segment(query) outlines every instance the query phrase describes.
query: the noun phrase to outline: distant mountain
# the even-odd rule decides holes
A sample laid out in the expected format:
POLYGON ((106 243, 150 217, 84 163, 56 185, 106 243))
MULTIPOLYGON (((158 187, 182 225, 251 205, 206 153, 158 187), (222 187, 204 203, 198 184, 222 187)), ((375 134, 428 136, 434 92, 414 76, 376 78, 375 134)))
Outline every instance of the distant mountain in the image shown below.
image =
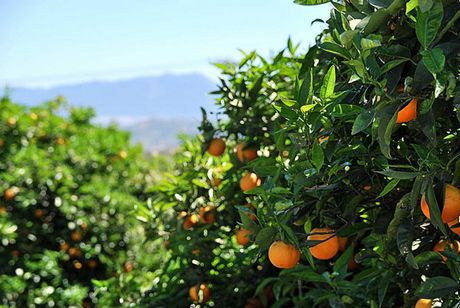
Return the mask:
POLYGON ((199 106, 211 108, 213 99, 207 93, 215 89, 215 84, 203 75, 191 73, 180 75, 167 75, 136 78, 127 80, 90 82, 73 85, 58 86, 51 88, 14 88, 10 89, 11 96, 16 102, 32 105, 45 101, 60 95, 65 96, 72 105, 91 106, 95 108, 98 116, 106 117, 131 116, 146 117, 150 116, 171 117, 187 117, 200 115, 199 106))
POLYGON ((131 131, 135 142, 142 142, 148 150, 159 151, 169 150, 173 147, 177 147, 178 143, 176 136, 179 132, 192 134, 197 132, 196 128, 201 117, 199 106, 211 111, 215 110, 214 99, 208 93, 216 88, 215 83, 202 75, 193 73, 180 75, 167 75, 136 78, 127 80, 91 82, 47 88, 10 88, 10 97, 16 102, 28 105, 35 105, 56 97, 58 95, 63 95, 73 106, 91 106, 96 110, 98 123, 107 123, 111 120, 119 122, 122 127, 131 131))
POLYGON ((197 128, 201 121, 187 118, 172 118, 168 119, 152 118, 129 126, 123 127, 132 133, 132 138, 134 143, 141 142, 147 151, 156 151, 166 153, 172 153, 179 145, 179 140, 177 137, 178 134, 185 134, 192 135, 198 133, 198 129, 197 128))

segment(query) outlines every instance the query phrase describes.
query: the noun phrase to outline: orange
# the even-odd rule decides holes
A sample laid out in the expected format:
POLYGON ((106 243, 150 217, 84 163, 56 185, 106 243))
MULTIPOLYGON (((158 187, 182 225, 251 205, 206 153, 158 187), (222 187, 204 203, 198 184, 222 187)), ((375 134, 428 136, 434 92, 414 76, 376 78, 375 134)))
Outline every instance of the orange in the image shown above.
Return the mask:
MULTIPOLYGON (((453 251, 457 253, 460 253, 460 242, 458 241, 454 241, 454 243, 449 242, 448 240, 442 239, 434 246, 433 251, 440 253, 441 253, 445 250, 447 245, 449 245, 449 248, 453 251)), ((443 255, 442 256, 443 262, 445 262, 447 258, 443 255)))
POLYGON ((15 118, 11 117, 7 119, 7 123, 10 127, 11 126, 15 125, 17 121, 16 120, 15 118))
POLYGON ((199 220, 199 216, 195 214, 191 214, 186 217, 183 224, 183 228, 186 230, 193 228, 193 227, 199 220))
POLYGON ((65 251, 69 250, 70 246, 68 243, 64 242, 60 244, 60 249, 61 251, 65 251))
POLYGON ((129 156, 128 155, 127 151, 123 150, 118 153, 120 154, 118 154, 121 159, 125 159, 129 156))
POLYGON ((405 123, 411 121, 415 119, 417 115, 417 99, 415 98, 410 101, 408 105, 407 105, 399 111, 397 115, 397 119, 396 123, 400 124, 401 123, 405 123))
POLYGON ((338 237, 339 245, 339 249, 340 251, 344 251, 345 249, 348 238, 346 237, 338 237))
POLYGON ((460 235, 460 217, 458 217, 458 218, 448 223, 449 228, 450 226, 451 231, 459 235, 460 235), (457 227, 453 227, 456 225, 459 224, 459 226, 457 227))
POLYGON ((300 260, 300 252, 297 248, 290 244, 286 243, 282 241, 276 241, 271 244, 268 252, 268 256, 270 261, 275 267, 285 269, 293 268, 300 260))
MULTIPOLYGON (((444 223, 448 223, 456 219, 460 216, 460 190, 454 186, 449 184, 445 184, 445 196, 444 205, 442 213, 442 219, 444 223)), ((427 218, 430 218, 430 214, 428 204, 425 198, 425 194, 422 195, 421 202, 421 207, 422 211, 427 218)))
POLYGON ((314 257, 321 260, 327 260, 333 258, 337 253, 339 249, 339 240, 337 236, 333 234, 334 231, 327 227, 325 228, 315 228, 311 231, 311 235, 308 236, 307 240, 312 241, 323 241, 309 248, 311 254, 314 257))
POLYGON ((191 287, 189 290, 189 295, 192 301, 196 303, 205 303, 209 300, 211 295, 210 291, 208 287, 205 283, 201 283, 200 285, 196 285, 191 287))
POLYGON ((81 254, 81 250, 79 248, 75 247, 70 247, 68 251, 70 256, 73 257, 79 257, 81 254))
POLYGON ((35 217, 39 218, 43 217, 44 213, 45 212, 41 209, 36 209, 35 212, 35 217))
POLYGON ((127 273, 132 271, 134 269, 134 265, 130 262, 125 262, 123 266, 123 268, 124 272, 128 272, 127 273))
POLYGON ((263 305, 261 301, 257 298, 249 298, 244 306, 244 308, 263 308, 263 305))
POLYGON ((76 231, 75 231, 71 233, 71 239, 74 241, 80 241, 82 238, 82 236, 80 232, 76 231))
POLYGON ((4 193, 4 197, 6 199, 4 200, 11 201, 15 198, 16 194, 16 193, 15 189, 11 188, 7 189, 4 193))
POLYGON ((199 255, 201 252, 201 250, 199 249, 195 249, 190 252, 195 255, 199 255))
POLYGON ((215 187, 219 187, 222 181, 220 178, 214 178, 212 182, 212 185, 215 187))
POLYGON ((218 156, 222 155, 225 150, 225 142, 221 139, 212 139, 207 150, 210 155, 214 156, 218 156))
POLYGON ((414 308, 431 308, 432 306, 432 300, 430 299, 426 299, 420 298, 416 303, 414 308))
POLYGON ((82 268, 82 264, 80 262, 76 261, 75 263, 74 261, 74 268, 78 270, 82 268))
POLYGON ((241 143, 236 146, 236 153, 238 158, 240 162, 248 162, 256 158, 257 158, 257 149, 254 147, 247 147, 245 148, 246 145, 243 143, 241 143))
POLYGON ((236 240, 238 244, 243 246, 247 245, 249 241, 249 237, 248 237, 252 232, 249 230, 242 228, 240 228, 236 233, 236 240))
POLYGON ((199 214, 200 220, 203 224, 211 224, 215 221, 214 208, 213 206, 208 205, 208 206, 200 208, 199 214))
POLYGON ((261 185, 261 179, 254 173, 249 173, 245 175, 240 179, 240 188, 244 191, 250 190, 255 188, 261 185))
POLYGON ((363 185, 363 190, 368 191, 369 191, 373 188, 372 187, 371 185, 365 185, 364 187, 363 185))
POLYGON ((96 268, 97 266, 97 261, 93 259, 91 260, 89 260, 88 265, 90 268, 96 268))
POLYGON ((59 145, 61 145, 65 144, 65 139, 61 137, 59 137, 56 139, 56 143, 59 145))

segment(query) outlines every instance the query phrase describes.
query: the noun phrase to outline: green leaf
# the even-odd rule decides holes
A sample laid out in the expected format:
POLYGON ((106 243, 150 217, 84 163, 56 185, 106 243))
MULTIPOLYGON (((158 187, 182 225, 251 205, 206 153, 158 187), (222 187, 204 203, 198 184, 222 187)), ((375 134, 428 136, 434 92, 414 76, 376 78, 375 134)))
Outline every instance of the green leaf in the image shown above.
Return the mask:
POLYGON ((352 129, 352 135, 358 134, 360 132, 366 129, 372 122, 374 118, 374 110, 366 110, 357 116, 354 122, 352 129))
POLYGON ((270 227, 265 227, 258 232, 255 239, 255 243, 263 250, 267 249, 271 244, 273 241, 274 237, 277 232, 276 228, 270 227))
POLYGON ((330 0, 294 0, 295 5, 296 4, 303 5, 315 5, 322 4, 330 2, 330 0))
POLYGON ((386 9, 380 9, 370 15, 365 26, 364 27, 363 31, 363 35, 366 36, 376 31, 382 27, 386 22, 390 16, 386 9))
POLYGON ((323 83, 320 90, 320 98, 324 100, 328 98, 334 94, 334 89, 336 80, 336 76, 335 67, 334 65, 329 68, 323 80, 323 83))
POLYGON ((387 158, 391 158, 390 150, 391 136, 394 126, 396 122, 398 107, 399 106, 391 105, 382 110, 379 114, 378 131, 378 140, 381 151, 383 155, 387 158))
POLYGON ((303 81, 298 94, 297 97, 297 102, 301 105, 307 104, 311 104, 313 97, 313 74, 311 69, 310 68, 306 75, 306 77, 303 81))
POLYGON ((313 271, 310 267, 303 265, 300 264, 295 267, 291 269, 287 269, 282 271, 279 275, 281 277, 288 277, 303 280, 301 281, 316 282, 321 282, 326 283, 329 281, 323 276, 313 271))
POLYGON ((426 50, 421 53, 423 57, 423 61, 426 67, 434 76, 438 73, 439 73, 443 70, 445 62, 445 56, 443 53, 442 49, 438 48, 433 48, 435 49, 426 50))
POLYGON ((442 258, 440 254, 438 252, 430 251, 426 251, 421 253, 415 257, 415 260, 419 267, 421 267, 429 264, 438 263, 442 262, 442 258))
POLYGON ((319 172, 324 163, 324 153, 322 148, 320 144, 316 142, 313 144, 312 153, 312 161, 314 165, 318 172, 319 172))
POLYGON ((306 113, 312 109, 317 105, 315 104, 309 104, 301 106, 300 110, 304 113, 306 113))
POLYGON ((334 272, 341 272, 346 271, 348 264, 348 263, 353 256, 353 245, 350 245, 340 256, 335 262, 333 268, 334 272))
POLYGON ((380 198, 384 196, 390 192, 396 187, 400 180, 398 179, 393 179, 388 183, 382 191, 377 198, 380 198))
POLYGON ((243 228, 256 232, 258 231, 260 227, 253 221, 248 216, 246 211, 239 210, 239 212, 243 228))
POLYGON ((436 0, 436 1, 431 9, 423 13, 420 7, 417 11, 416 35, 423 48, 427 49, 430 44, 436 36, 439 30, 443 17, 443 5, 440 0, 436 0))
POLYGON ((406 15, 408 15, 412 10, 416 9, 419 5, 419 0, 411 0, 406 3, 406 15))
POLYGON ((419 175, 418 174, 417 172, 406 172, 398 171, 390 169, 386 169, 388 170, 380 171, 376 171, 376 173, 382 174, 389 177, 398 179, 402 180, 406 179, 410 179, 414 178, 419 175))
POLYGON ((434 189, 432 185, 429 185, 426 191, 426 201, 428 204, 430 215, 430 219, 431 223, 439 229, 443 234, 447 236, 447 231, 446 227, 442 221, 441 212, 439 208, 434 189))
POLYGON ((325 42, 318 46, 320 48, 330 53, 343 57, 348 60, 352 58, 352 57, 349 51, 343 47, 337 44, 330 42, 325 42))
POLYGON ((438 298, 451 295, 458 291, 459 286, 456 281, 451 278, 443 276, 437 276, 427 279, 422 285, 418 287, 415 293, 418 297, 430 299, 438 298))
POLYGON ((420 7, 421 12, 425 13, 431 9, 433 5, 433 0, 419 0, 418 6, 420 7))

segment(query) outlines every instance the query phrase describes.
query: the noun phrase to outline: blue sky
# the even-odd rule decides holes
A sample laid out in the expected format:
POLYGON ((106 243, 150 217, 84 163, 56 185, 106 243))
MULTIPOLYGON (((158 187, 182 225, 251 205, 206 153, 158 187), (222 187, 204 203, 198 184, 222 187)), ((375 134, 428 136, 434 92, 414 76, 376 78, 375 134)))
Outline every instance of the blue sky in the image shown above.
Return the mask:
POLYGON ((21 86, 28 85, 45 86, 94 80, 115 79, 166 73, 198 71, 210 76, 216 73, 209 63, 224 59, 238 59, 238 48, 249 51, 255 49, 265 55, 284 47, 288 36, 306 48, 323 26, 317 24, 310 26, 311 21, 317 18, 327 18, 330 8, 326 6, 305 7, 296 5, 289 0, 108 0, 0 0, 1 15, 0 22, 0 85, 21 86))

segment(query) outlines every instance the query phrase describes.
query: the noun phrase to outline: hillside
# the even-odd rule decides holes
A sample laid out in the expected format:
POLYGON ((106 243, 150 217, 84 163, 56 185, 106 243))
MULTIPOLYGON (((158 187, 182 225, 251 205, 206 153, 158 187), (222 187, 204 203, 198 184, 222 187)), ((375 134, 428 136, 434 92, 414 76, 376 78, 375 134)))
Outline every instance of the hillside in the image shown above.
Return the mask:
POLYGON ((216 88, 214 83, 203 75, 194 73, 179 75, 166 75, 150 77, 143 77, 126 80, 89 82, 80 84, 60 86, 49 88, 12 88, 8 90, 13 101, 28 105, 36 105, 60 95, 64 95, 73 106, 91 106, 96 110, 97 121, 101 123, 107 123, 112 120, 116 121, 124 128, 132 132, 134 142, 142 142, 148 151, 167 151, 179 144, 176 136, 180 133, 195 133, 198 122, 201 116, 199 107, 203 106, 208 110, 214 110, 213 99, 208 93, 216 88))

